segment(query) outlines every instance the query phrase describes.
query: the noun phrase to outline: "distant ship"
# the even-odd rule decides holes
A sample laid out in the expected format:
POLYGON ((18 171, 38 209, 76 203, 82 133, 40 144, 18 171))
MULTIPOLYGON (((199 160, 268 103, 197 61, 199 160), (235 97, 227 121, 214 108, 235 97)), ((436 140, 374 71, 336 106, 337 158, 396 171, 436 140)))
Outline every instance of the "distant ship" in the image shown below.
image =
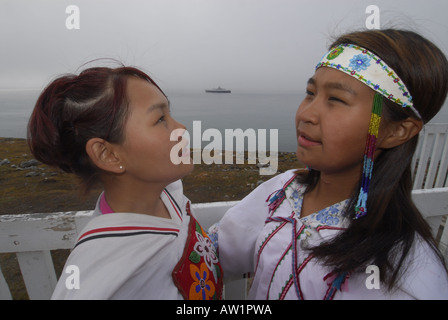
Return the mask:
POLYGON ((205 92, 210 93, 231 93, 231 90, 226 89, 222 88, 219 85, 218 88, 213 89, 209 89, 205 90, 205 92))

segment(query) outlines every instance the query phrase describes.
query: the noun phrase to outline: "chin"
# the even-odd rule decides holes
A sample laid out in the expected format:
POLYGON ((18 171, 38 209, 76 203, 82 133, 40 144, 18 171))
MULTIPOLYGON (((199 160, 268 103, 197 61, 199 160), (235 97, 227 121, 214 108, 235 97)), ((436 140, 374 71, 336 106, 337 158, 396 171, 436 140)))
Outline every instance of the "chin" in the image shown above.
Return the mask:
POLYGON ((309 165, 307 164, 306 163, 306 158, 304 154, 304 151, 299 145, 296 151, 296 157, 299 162, 303 164, 309 165))
POLYGON ((188 170, 186 174, 189 174, 193 171, 194 167, 193 161, 191 161, 191 163, 187 165, 185 166, 187 166, 187 170, 188 170))
POLYGON ((179 173, 179 177, 176 180, 180 179, 186 176, 192 172, 194 168, 194 165, 192 160, 191 159, 190 163, 185 164, 183 163, 176 165, 176 169, 172 170, 177 173, 179 173))
POLYGON ((302 156, 298 148, 296 152, 297 159, 299 163, 303 165, 304 167, 313 168, 314 170, 320 171, 316 169, 315 169, 315 165, 314 167, 312 161, 307 160, 306 158, 302 156))

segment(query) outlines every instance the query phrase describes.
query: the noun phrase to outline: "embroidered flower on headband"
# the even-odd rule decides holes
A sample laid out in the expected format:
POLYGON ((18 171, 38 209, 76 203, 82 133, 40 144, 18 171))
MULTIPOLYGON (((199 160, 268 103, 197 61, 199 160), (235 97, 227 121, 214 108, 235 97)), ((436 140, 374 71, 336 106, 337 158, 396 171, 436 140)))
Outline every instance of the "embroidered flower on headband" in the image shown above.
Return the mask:
POLYGON ((331 51, 330 52, 327 56, 328 61, 329 60, 332 60, 339 56, 344 50, 344 48, 340 46, 335 48, 331 51))
POLYGON ((370 59, 367 55, 359 54, 360 55, 356 55, 350 60, 350 64, 349 66, 353 69, 357 71, 366 70, 370 65, 371 57, 370 59))

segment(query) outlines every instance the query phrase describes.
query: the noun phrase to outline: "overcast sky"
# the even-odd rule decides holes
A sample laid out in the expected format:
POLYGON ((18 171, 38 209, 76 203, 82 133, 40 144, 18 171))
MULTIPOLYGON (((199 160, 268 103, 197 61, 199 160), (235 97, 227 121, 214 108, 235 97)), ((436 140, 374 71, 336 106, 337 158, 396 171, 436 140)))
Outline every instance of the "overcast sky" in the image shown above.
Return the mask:
POLYGON ((41 0, 0 0, 0 88, 42 88, 52 79, 59 74, 76 71, 84 63, 94 59, 108 57, 117 59, 128 65, 138 66, 150 73, 167 93, 181 90, 202 92, 206 88, 221 86, 231 89, 235 92, 303 92, 306 80, 312 75, 315 64, 325 52, 331 37, 350 30, 365 28, 367 6, 373 4, 379 7, 381 28, 392 26, 415 30, 429 38, 448 54, 448 0, 397 0, 377 1, 343 0, 172 0, 89 0, 85 1, 41 0), (65 20, 71 15, 65 12, 68 5, 76 5, 79 9, 79 29, 67 29, 65 20))

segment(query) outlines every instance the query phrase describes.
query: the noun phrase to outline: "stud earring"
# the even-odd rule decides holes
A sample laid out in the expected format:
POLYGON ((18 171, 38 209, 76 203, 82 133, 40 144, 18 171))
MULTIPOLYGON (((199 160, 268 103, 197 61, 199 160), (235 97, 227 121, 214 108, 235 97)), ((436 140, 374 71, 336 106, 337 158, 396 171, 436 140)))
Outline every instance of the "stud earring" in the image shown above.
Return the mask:
POLYGON ((123 167, 121 164, 119 167, 122 171, 123 167))

